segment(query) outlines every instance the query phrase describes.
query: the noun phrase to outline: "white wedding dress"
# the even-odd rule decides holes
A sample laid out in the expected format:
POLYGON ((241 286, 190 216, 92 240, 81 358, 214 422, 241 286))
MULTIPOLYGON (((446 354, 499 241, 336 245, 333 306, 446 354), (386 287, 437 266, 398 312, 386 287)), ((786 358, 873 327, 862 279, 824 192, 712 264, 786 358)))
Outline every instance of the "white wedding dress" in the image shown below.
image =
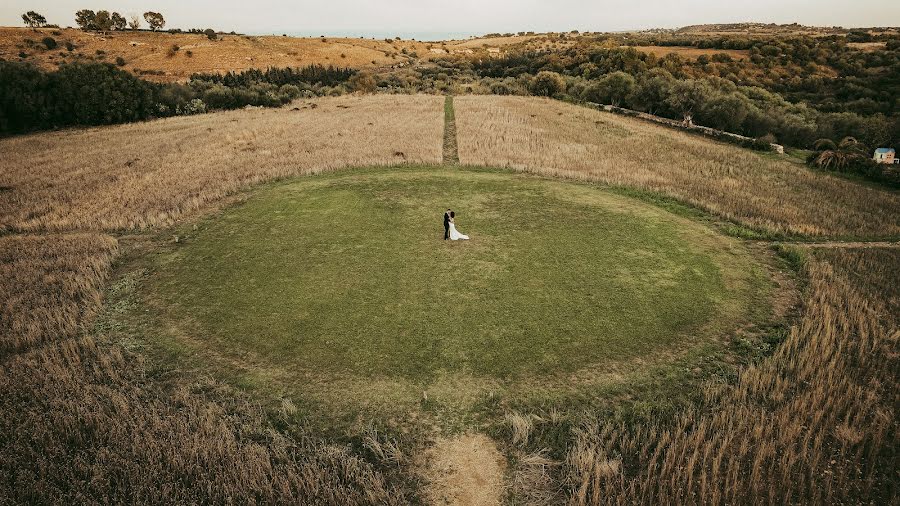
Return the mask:
POLYGON ((470 236, 462 234, 456 229, 455 225, 452 221, 449 225, 449 229, 450 239, 454 241, 459 240, 468 240, 470 236))

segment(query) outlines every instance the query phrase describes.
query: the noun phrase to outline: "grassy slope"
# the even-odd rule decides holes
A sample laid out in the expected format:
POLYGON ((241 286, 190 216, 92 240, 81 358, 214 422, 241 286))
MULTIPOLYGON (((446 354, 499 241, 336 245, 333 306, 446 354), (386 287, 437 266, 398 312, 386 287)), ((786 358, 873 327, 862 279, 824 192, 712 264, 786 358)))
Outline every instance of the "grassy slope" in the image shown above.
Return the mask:
POLYGON ((337 416, 362 411, 394 412, 413 409, 424 389, 438 405, 465 412, 497 393, 520 399, 566 398, 599 387, 635 381, 655 364, 664 364, 655 372, 671 379, 665 365, 686 353, 710 354, 715 338, 766 312, 761 268, 736 243, 687 220, 589 186, 504 173, 423 168, 317 176, 260 190, 245 204, 180 232, 188 238, 165 248, 150 265, 148 300, 168 332, 150 339, 185 359, 206 358, 228 377, 268 392, 283 392, 303 403, 325 404, 337 416), (461 231, 472 234, 470 243, 443 242, 439 217, 448 204, 458 210, 461 231))

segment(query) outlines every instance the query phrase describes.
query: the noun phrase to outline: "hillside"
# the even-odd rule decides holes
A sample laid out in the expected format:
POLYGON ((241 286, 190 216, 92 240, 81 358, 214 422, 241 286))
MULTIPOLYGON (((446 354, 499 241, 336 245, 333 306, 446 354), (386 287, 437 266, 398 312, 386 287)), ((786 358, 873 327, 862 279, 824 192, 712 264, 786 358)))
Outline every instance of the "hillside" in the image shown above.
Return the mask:
POLYGON ((0 60, 33 62, 47 71, 68 62, 101 61, 116 63, 118 58, 124 59, 124 68, 152 80, 166 82, 186 80, 193 73, 240 71, 252 68, 283 67, 297 67, 317 64, 356 68, 381 68, 407 65, 414 59, 429 59, 438 55, 471 53, 473 47, 506 45, 510 41, 489 39, 428 43, 419 41, 352 38, 313 38, 219 34, 217 40, 209 40, 204 34, 133 31, 103 33, 69 29, 32 29, 4 27, 0 29, 0 60), (52 36, 58 47, 49 50, 42 40, 52 36))

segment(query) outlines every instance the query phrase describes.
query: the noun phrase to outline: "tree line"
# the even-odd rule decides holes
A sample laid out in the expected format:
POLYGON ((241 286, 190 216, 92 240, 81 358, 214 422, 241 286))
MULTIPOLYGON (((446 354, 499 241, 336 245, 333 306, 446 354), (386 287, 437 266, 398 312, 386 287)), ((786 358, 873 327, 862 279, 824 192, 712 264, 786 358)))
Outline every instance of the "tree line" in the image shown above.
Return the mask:
MULTIPOLYGON (((117 12, 112 12, 105 10, 94 11, 89 9, 81 9, 75 13, 75 22, 82 30, 89 31, 101 31, 124 30, 128 28, 132 30, 137 30, 141 28, 141 18, 136 15, 132 15, 128 21, 122 15, 117 12)), ((165 25, 165 20, 163 15, 157 12, 149 11, 143 14, 143 19, 152 31, 157 31, 162 29, 165 25)))
MULTIPOLYGON (((116 11, 100 10, 82 9, 75 12, 75 23, 84 31, 104 31, 123 30, 127 28, 131 30, 139 30, 141 26, 141 17, 134 15, 127 19, 116 11)), ((24 24, 32 29, 48 26, 47 19, 42 15, 34 11, 29 11, 21 15, 24 24)), ((164 17, 160 12, 148 11, 143 14, 143 19, 152 31, 162 30, 166 22, 164 17)))
POLYGON ((131 73, 106 63, 78 63, 63 65, 54 71, 46 72, 28 63, 0 61, 0 136, 71 126, 105 125, 137 121, 166 116, 196 114, 218 109, 233 109, 248 106, 278 107, 302 96, 312 96, 330 93, 351 80, 354 75, 352 70, 314 65, 295 69, 269 69, 265 71, 254 70, 228 76, 195 74, 188 83, 156 83, 142 80, 131 73))

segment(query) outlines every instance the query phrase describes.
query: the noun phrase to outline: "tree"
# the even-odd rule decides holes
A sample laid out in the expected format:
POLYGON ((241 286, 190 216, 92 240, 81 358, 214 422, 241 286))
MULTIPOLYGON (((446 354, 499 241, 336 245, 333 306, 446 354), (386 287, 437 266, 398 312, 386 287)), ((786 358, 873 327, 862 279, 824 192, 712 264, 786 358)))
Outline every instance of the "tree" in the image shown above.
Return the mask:
POLYGON ((558 73, 550 71, 540 71, 532 81, 529 88, 532 94, 539 96, 553 96, 565 90, 565 82, 558 73))
POLYGON ((636 108, 647 112, 651 114, 656 114, 665 113, 666 105, 666 100, 670 93, 674 80, 670 73, 660 68, 656 68, 651 70, 642 76, 633 93, 631 98, 632 106, 636 108))
POLYGON ((666 104, 683 117, 685 124, 691 125, 694 113, 701 108, 707 96, 710 95, 711 91, 708 85, 702 81, 695 80, 677 81, 672 87, 669 95, 666 100, 666 104))
POLYGON ((716 93, 708 100, 702 110, 702 124, 725 131, 734 132, 741 132, 741 128, 750 110, 753 105, 745 96, 738 93, 722 94, 724 93, 716 93))
POLYGON ((836 146, 830 139, 821 139, 815 143, 816 150, 820 152, 815 157, 813 161, 815 165, 824 169, 842 171, 847 170, 855 163, 868 159, 865 146, 853 137, 846 137, 839 142, 836 146))
POLYGON ((21 15, 25 25, 33 29, 46 25, 46 18, 40 14, 34 11, 30 11, 21 15))
POLYGON ((135 14, 130 16, 130 19, 128 23, 128 26, 130 29, 135 31, 139 29, 141 25, 140 17, 135 14))
POLYGON ((624 72, 618 71, 606 75, 598 80, 592 85, 588 89, 586 93, 591 100, 600 103, 610 104, 617 107, 624 103, 634 90, 635 86, 635 79, 630 75, 624 72))
POLYGON ((113 26, 113 21, 108 10, 101 10, 96 12, 95 20, 94 21, 95 29, 101 31, 110 31, 113 26))
POLYGON ((117 12, 113 12, 111 15, 111 24, 113 29, 118 30, 123 30, 126 28, 127 22, 123 16, 117 12))
POLYGON ((150 11, 143 14, 144 19, 152 31, 156 31, 162 29, 165 25, 165 21, 163 15, 157 12, 150 11))
POLYGON ((76 23, 81 29, 86 31, 95 29, 96 25, 96 13, 92 10, 87 9, 83 9, 76 12, 75 19, 76 23))

